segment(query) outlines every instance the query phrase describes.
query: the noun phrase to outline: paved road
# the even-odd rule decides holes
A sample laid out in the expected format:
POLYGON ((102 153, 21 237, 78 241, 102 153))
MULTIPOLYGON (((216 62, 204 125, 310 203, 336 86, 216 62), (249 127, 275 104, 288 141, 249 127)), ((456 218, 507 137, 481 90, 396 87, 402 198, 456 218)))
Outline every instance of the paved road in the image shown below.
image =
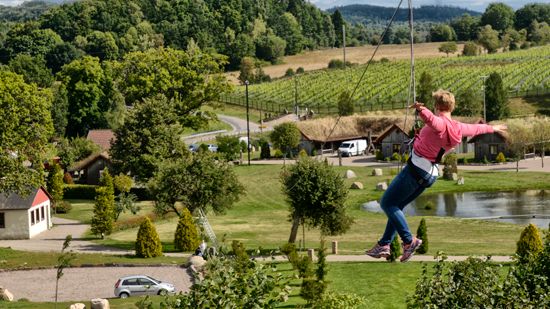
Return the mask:
MULTIPOLYGON (((165 267, 114 267, 68 268, 64 270, 63 275, 59 282, 58 297, 59 301, 88 301, 94 298, 114 298, 114 285, 118 278, 128 275, 141 274, 174 284, 177 292, 188 292, 191 285, 191 278, 184 268, 176 266, 167 266, 165 267)), ((51 302, 55 300, 56 269, 39 269, 37 270, 28 270, 0 272, 0 285, 6 288, 13 294, 15 299, 25 298, 31 301, 40 302, 51 302)))

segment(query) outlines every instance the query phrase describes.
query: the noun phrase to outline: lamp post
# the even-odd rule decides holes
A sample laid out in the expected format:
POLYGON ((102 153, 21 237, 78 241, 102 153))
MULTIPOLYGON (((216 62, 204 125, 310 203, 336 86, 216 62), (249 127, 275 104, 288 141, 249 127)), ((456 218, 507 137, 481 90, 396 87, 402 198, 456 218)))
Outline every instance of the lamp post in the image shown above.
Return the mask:
POLYGON ((485 86, 485 82, 488 77, 489 76, 484 75, 479 77, 482 78, 482 83, 483 101, 483 119, 485 123, 486 121, 486 99, 485 86))
POLYGON ((248 162, 249 167, 250 165, 250 139, 249 120, 249 95, 248 88, 249 82, 247 79, 245 82, 246 106, 246 116, 247 122, 247 144, 248 162))

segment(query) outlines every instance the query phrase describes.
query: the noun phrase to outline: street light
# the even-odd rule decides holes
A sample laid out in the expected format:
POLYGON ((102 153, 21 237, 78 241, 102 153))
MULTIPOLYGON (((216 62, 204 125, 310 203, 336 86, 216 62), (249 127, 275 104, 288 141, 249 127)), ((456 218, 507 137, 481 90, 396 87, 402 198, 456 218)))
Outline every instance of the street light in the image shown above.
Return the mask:
POLYGON ((482 78, 482 83, 483 101, 483 119, 485 123, 486 121, 486 103, 485 86, 485 82, 488 77, 489 76, 484 75, 479 77, 482 78))
POLYGON ((247 79, 245 82, 246 103, 246 116, 247 122, 247 144, 248 162, 249 167, 250 165, 250 138, 249 119, 249 95, 248 88, 249 82, 247 79))

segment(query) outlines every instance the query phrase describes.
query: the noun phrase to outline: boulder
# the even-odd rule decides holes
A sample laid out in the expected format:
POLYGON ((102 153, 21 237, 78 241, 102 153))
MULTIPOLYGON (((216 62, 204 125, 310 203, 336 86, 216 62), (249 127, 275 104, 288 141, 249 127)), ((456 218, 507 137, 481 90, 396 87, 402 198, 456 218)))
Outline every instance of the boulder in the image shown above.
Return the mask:
POLYGON ((10 302, 14 300, 14 298, 13 294, 6 289, 0 286, 0 301, 8 301, 10 302))
POLYGON ((110 309, 109 301, 106 299, 96 298, 91 300, 91 309, 110 309))
POLYGON ((377 190, 382 191, 386 191, 388 187, 387 183, 385 182, 381 182, 377 184, 376 189, 377 190))
POLYGON ((84 309, 86 308, 85 304, 81 303, 74 303, 76 304, 72 304, 69 308, 70 309, 84 309))
POLYGON ((360 190, 364 188, 363 184, 360 182, 353 182, 352 186, 351 184, 351 189, 358 189, 360 190))
POLYGON ((456 173, 452 173, 452 177, 451 175, 453 181, 458 181, 458 174, 456 173))
POLYGON ((374 176, 383 176, 383 174, 382 169, 378 168, 374 168, 376 169, 373 169, 372 174, 374 176))
POLYGON ((357 177, 355 173, 351 170, 347 170, 344 176, 345 180, 346 179, 356 178, 357 177))
POLYGON ((365 211, 371 211, 375 212, 380 210, 380 205, 378 201, 374 200, 375 201, 370 201, 366 203, 362 204, 361 209, 365 211))

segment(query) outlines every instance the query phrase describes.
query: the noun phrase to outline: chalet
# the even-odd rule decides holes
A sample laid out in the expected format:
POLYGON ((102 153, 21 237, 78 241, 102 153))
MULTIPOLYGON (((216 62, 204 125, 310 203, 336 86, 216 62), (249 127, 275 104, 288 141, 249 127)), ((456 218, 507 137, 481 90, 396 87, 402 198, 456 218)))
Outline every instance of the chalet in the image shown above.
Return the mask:
POLYGON ((481 161, 485 159, 492 161, 496 159, 497 155, 501 152, 507 157, 511 156, 506 143, 506 137, 498 132, 494 132, 496 133, 491 133, 479 135, 472 138, 469 142, 474 145, 475 160, 481 161))
POLYGON ((51 228, 52 227, 51 212, 51 197, 43 187, 31 191, 29 195, 23 196, 15 193, 7 194, 0 194, 0 239, 29 239, 51 228))
POLYGON ((85 184, 95 185, 99 184, 99 181, 101 174, 105 168, 110 168, 111 164, 109 155, 105 152, 93 154, 82 160, 76 163, 68 169, 76 183, 85 184))
POLYGON ((407 147, 406 142, 410 139, 405 131, 397 124, 394 124, 389 127, 383 132, 373 141, 377 148, 381 150, 382 154, 385 158, 390 157, 395 153, 399 153, 400 154, 405 152, 407 147))

